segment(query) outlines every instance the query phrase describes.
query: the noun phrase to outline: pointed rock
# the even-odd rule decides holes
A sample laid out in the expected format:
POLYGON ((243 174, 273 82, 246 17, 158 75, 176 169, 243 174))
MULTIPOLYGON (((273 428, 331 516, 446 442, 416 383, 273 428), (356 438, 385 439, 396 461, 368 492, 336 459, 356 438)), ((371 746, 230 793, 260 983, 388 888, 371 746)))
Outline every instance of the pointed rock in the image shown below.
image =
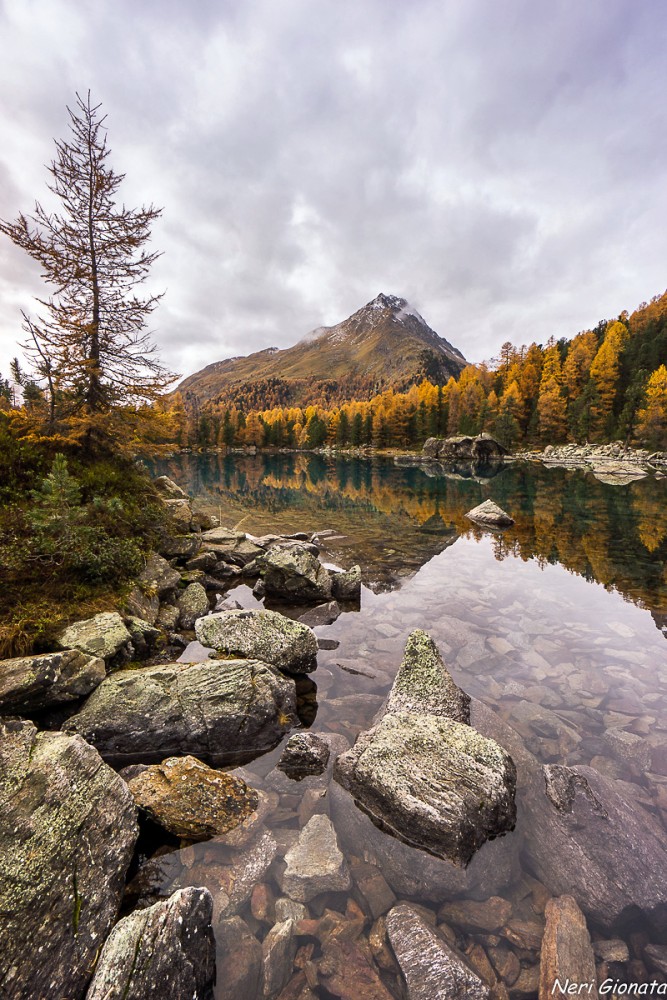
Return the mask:
POLYGON ((280 881, 281 887, 286 894, 297 901, 305 903, 324 892, 348 890, 351 885, 350 875, 344 858, 338 846, 336 834, 330 819, 325 814, 315 814, 301 831, 298 841, 285 855, 287 867, 280 881))
POLYGON ((106 673, 105 661, 75 649, 60 652, 21 657, 0 661, 0 713, 14 713, 38 711, 56 705, 73 701, 90 693, 104 680, 106 673))
POLYGON ((426 632, 418 629, 411 633, 406 644, 404 657, 391 689, 386 706, 387 712, 422 712, 447 717, 457 722, 470 724, 470 697, 456 685, 443 661, 435 642, 426 632))

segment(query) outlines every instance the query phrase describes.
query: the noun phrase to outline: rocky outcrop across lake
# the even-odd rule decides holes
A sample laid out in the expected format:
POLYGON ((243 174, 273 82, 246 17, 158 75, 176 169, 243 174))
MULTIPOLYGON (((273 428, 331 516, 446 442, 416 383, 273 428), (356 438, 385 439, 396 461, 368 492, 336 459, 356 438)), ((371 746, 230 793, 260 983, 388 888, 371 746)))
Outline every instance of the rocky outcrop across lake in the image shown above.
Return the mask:
POLYGON ((128 778, 128 786, 137 805, 164 829, 181 838, 196 841, 227 833, 237 827, 256 810, 259 802, 258 793, 238 777, 212 769, 192 756, 167 758, 160 764, 137 768, 137 773, 128 778))
POLYGON ((129 914, 116 925, 103 947, 93 979, 86 995, 86 1000, 145 1000, 160 995, 169 1000, 213 1000, 215 976, 215 945, 211 923, 213 908, 212 896, 205 888, 194 887, 178 890, 167 900, 129 914))
POLYGON ((377 824, 405 842, 465 867, 477 849, 489 838, 513 829, 517 817, 514 799, 516 770, 508 752, 467 725, 469 699, 451 679, 437 650, 427 634, 417 630, 408 640, 406 654, 381 716, 370 730, 359 735, 354 746, 337 758, 333 775, 377 824))
POLYGON ((272 748, 293 725, 296 718, 296 695, 294 682, 267 664, 254 660, 209 661, 200 663, 164 665, 117 671, 108 677, 86 701, 80 711, 65 723, 66 732, 81 734, 106 757, 116 760, 160 760, 172 754, 192 754, 222 764, 251 758, 272 748))
POLYGON ((106 667, 103 659, 74 649, 65 651, 27 656, 0 661, 0 714, 30 713, 77 700, 91 693, 106 677, 106 667))
POLYGON ((531 461, 539 461, 548 466, 564 468, 590 468, 598 480, 610 485, 625 485, 651 474, 663 471, 667 463, 666 453, 649 451, 645 449, 633 448, 620 441, 607 444, 575 444, 547 445, 542 452, 530 451, 517 453, 513 458, 531 461))
POLYGON ((422 450, 422 458, 445 463, 450 462, 470 461, 476 463, 496 461, 507 455, 507 449, 488 434, 483 434, 476 436, 456 436, 445 438, 430 438, 426 440, 422 450))
POLYGON ((102 760, 98 752, 80 738, 58 732, 38 732, 31 723, 9 720, 0 725, 0 951, 1 955, 0 994, 17 998, 82 997, 99 949, 117 916, 127 871, 137 837, 136 810, 127 786, 102 760))
POLYGON ((315 669, 318 646, 316 637, 311 628, 300 622, 294 621, 274 611, 241 609, 216 613, 200 619, 195 624, 195 632, 202 645, 213 649, 219 654, 259 659, 289 673, 307 673, 315 669))

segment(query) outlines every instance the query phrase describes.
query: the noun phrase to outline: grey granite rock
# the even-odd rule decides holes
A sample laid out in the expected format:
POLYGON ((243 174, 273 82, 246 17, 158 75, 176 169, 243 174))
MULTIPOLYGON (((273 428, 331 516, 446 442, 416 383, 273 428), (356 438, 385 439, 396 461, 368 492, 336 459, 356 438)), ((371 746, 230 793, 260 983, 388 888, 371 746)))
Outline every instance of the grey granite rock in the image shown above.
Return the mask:
POLYGON ((288 740, 276 766, 289 776, 297 779, 309 775, 317 775, 326 770, 330 755, 330 749, 328 743, 316 734, 308 732, 294 733, 288 740))
POLYGON ((470 967, 463 956, 450 947, 422 917, 419 913, 408 904, 402 903, 393 908, 386 916, 386 927, 391 945, 406 983, 408 1000, 489 1000, 490 990, 470 967))
POLYGON ((189 584, 178 598, 177 605, 179 612, 178 624, 181 629, 192 629, 197 620, 208 614, 209 608, 209 603, 206 590, 201 583, 194 582, 189 584))
POLYGON ((236 655, 261 660, 281 670, 296 673, 310 672, 316 668, 317 642, 316 636, 308 626, 288 618, 274 611, 241 609, 221 612, 210 615, 196 622, 195 629, 198 640, 205 646, 227 655, 236 655))
POLYGON ((468 512, 465 517, 481 525, 502 528, 510 526, 514 523, 514 519, 491 500, 486 500, 468 512))
POLYGON ((456 685, 443 661, 436 644, 428 634, 421 630, 414 630, 408 638, 403 659, 395 678, 386 705, 386 712, 422 712, 445 717, 466 724, 470 721, 470 697, 456 685))
POLYGON ((334 775, 337 781, 354 795, 360 806, 377 822, 401 840, 465 866, 479 847, 489 838, 513 829, 516 819, 515 796, 516 770, 510 756, 496 743, 483 737, 470 727, 444 717, 428 714, 402 712, 385 714, 377 725, 359 736, 354 746, 335 760, 334 775))
POLYGON ((261 558, 264 590, 267 596, 292 603, 319 603, 329 601, 332 596, 332 577, 320 562, 318 558, 296 541, 288 544, 271 547, 261 558))
POLYGON ((0 724, 0 955, 0 995, 13 998, 82 997, 98 950, 117 917, 127 872, 138 833, 135 807, 126 784, 102 760, 99 753, 81 739, 58 732, 38 732, 31 723, 8 720, 0 724))
POLYGON ((136 910, 118 922, 104 944, 93 979, 86 995, 86 1000, 141 1000, 160 995, 171 1000, 213 1000, 213 987, 215 980, 215 945, 211 924, 213 904, 210 893, 205 888, 191 887, 176 891, 170 898, 145 909, 136 910))
POLYGON ((0 661, 0 713, 7 714, 37 711, 76 700, 92 692, 106 676, 105 660, 74 649, 60 652, 21 657, 0 661))
POLYGON ((103 612, 91 618, 73 623, 57 636, 57 645, 61 650, 78 649, 92 656, 109 661, 128 650, 131 644, 131 636, 118 612, 103 612))
POLYGON ((80 733, 104 755, 119 761, 138 757, 148 760, 162 760, 165 756, 188 753, 222 764, 250 759, 276 745, 296 720, 296 696, 294 682, 265 663, 252 660, 209 661, 201 663, 165 665, 118 671, 108 677, 87 700, 80 711, 66 722, 65 731, 80 733))

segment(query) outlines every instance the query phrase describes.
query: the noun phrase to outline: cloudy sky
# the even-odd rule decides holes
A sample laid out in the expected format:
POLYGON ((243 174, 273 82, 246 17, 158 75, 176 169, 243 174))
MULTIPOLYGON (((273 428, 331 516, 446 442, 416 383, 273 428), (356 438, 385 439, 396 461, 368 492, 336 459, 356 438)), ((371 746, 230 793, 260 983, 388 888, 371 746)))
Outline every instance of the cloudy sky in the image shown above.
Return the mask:
MULTIPOLYGON (((43 197, 54 139, 67 135, 66 105, 89 87, 106 112, 113 166, 127 175, 121 190, 127 204, 155 203, 165 208, 152 243, 164 253, 152 272, 151 285, 167 292, 153 319, 154 336, 169 368, 185 375, 215 360, 270 346, 289 346, 314 327, 338 322, 382 291, 404 296, 472 361, 491 358, 506 339, 519 343, 569 336, 663 291, 667 285, 667 6, 660 0, 266 0, 0 0, 0 218, 11 219, 43 197)), ((45 292, 32 261, 0 237, 0 373, 6 374, 20 334, 20 309, 33 310, 33 295, 45 292)))

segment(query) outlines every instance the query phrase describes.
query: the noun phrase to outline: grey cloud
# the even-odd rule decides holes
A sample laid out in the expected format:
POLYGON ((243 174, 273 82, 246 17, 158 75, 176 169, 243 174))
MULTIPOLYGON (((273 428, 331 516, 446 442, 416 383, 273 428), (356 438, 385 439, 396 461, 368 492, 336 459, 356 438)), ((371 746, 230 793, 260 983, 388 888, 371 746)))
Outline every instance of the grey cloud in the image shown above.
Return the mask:
MULTIPOLYGON (((340 320, 382 290, 408 296, 430 324, 475 360, 493 355, 504 340, 527 341, 571 334, 663 290, 666 243, 664 166, 667 142, 663 107, 667 21, 659 5, 620 0, 558 3, 419 0, 363 0, 355 5, 304 0, 178 3, 53 0, 45 23, 42 4, 12 0, 0 8, 0 81, 7 96, 0 121, 0 214, 10 218, 43 195, 50 138, 65 134, 65 104, 89 85, 108 113, 113 164, 127 173, 124 196, 128 204, 153 201, 166 209, 154 232, 154 246, 164 249, 150 285, 168 290, 152 324, 167 365, 184 373, 223 357, 294 342, 315 326, 340 320)), ((14 354, 17 302, 30 309, 35 276, 11 248, 0 248, 0 354, 14 354)))

